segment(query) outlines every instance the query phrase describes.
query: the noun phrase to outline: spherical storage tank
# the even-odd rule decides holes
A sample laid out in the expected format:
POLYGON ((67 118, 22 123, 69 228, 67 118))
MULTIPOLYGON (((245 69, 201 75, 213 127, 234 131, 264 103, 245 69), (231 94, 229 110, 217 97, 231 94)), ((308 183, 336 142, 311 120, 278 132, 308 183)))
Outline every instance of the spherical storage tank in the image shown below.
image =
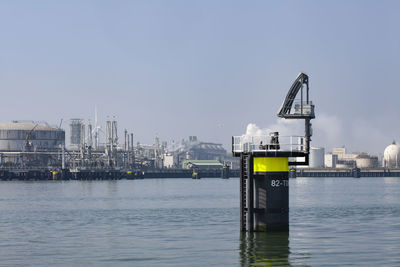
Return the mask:
POLYGON ((392 168, 396 168, 400 167, 400 146, 393 142, 393 143, 385 148, 384 152, 383 163, 383 167, 392 168))
POLYGON ((38 151, 51 151, 58 150, 61 144, 64 144, 65 140, 65 134, 64 130, 55 128, 45 125, 33 123, 17 122, 13 122, 9 123, 0 123, 0 151, 24 151, 26 146, 26 140, 28 135, 28 140, 31 145, 32 149, 38 151))
POLYGON ((309 163, 309 167, 312 168, 323 168, 325 165, 325 149, 321 147, 311 147, 310 150, 309 163))

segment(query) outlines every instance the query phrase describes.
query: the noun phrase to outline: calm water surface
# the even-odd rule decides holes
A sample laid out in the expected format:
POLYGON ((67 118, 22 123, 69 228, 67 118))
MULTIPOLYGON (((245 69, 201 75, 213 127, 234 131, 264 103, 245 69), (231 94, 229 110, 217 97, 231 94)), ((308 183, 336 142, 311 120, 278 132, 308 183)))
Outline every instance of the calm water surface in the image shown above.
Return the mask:
POLYGON ((400 178, 299 178, 290 180, 290 233, 245 235, 239 232, 239 179, 153 179, 125 181, 9 182, 0 182, 0 266, 226 266, 270 266, 281 265, 304 266, 350 265, 359 266, 400 266, 400 178))

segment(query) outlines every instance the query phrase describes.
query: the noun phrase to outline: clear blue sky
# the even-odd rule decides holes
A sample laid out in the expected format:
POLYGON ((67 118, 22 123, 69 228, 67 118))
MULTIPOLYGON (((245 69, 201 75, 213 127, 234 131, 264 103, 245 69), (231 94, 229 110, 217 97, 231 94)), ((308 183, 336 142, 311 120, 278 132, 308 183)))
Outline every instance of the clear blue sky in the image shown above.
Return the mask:
POLYGON ((276 113, 296 75, 301 71, 310 75, 311 96, 316 105, 317 118, 315 122, 313 145, 322 146, 346 145, 350 150, 361 150, 379 153, 394 139, 400 140, 399 106, 400 92, 400 1, 186 1, 148 1, 2 1, 0 3, 0 82, 2 97, 0 108, 1 122, 19 119, 45 120, 53 124, 76 117, 93 119, 95 104, 104 123, 105 115, 117 115, 121 132, 125 128, 135 133, 135 139, 145 143, 152 143, 155 134, 168 141, 194 135, 205 141, 214 141, 229 145, 231 136, 243 134, 248 123, 256 123, 260 128, 276 123, 276 113))

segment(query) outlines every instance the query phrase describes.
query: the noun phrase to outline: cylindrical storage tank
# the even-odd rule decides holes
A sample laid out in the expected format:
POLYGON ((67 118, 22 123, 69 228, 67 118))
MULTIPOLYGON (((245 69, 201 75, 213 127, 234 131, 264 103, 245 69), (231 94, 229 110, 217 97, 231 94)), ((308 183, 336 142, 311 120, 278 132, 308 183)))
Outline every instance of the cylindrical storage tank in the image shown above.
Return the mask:
POLYGON ((338 163, 337 165, 336 163, 336 168, 339 169, 345 169, 352 168, 354 167, 348 164, 342 163, 338 163))
POLYGON ((83 120, 81 119, 71 119, 70 122, 70 145, 72 146, 76 146, 78 147, 81 143, 81 133, 83 120))
POLYGON ((36 151, 51 151, 58 150, 65 141, 65 134, 64 130, 40 124, 20 122, 16 121, 17 122, 5 123, 0 123, 0 151, 13 151, 20 152, 26 149, 27 141, 32 149, 36 151))
POLYGON ((309 163, 309 167, 312 168, 324 168, 325 164, 325 149, 321 147, 312 147, 310 148, 309 163))
POLYGON ((362 155, 358 155, 356 159, 356 164, 358 168, 374 168, 378 167, 378 159, 376 156, 362 155))

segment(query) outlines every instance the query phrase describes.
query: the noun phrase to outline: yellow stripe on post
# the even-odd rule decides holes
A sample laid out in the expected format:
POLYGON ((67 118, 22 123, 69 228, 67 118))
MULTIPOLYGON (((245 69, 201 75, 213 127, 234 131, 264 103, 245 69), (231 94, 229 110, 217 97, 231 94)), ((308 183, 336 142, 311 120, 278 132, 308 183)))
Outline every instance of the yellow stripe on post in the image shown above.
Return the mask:
POLYGON ((260 172, 288 172, 289 168, 288 165, 288 157, 254 157, 254 171, 255 173, 260 172))

